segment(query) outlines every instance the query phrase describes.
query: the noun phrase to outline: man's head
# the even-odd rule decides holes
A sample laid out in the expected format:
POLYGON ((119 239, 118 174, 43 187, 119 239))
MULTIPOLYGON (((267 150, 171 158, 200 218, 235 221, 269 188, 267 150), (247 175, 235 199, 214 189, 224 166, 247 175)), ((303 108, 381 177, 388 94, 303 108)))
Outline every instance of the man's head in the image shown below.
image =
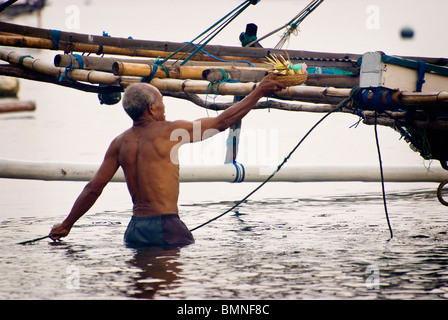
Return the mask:
POLYGON ((125 91, 122 103, 125 111, 131 118, 132 120, 137 121, 148 111, 148 116, 157 121, 165 121, 165 107, 163 103, 163 97, 157 88, 146 83, 139 83, 129 86, 125 91))

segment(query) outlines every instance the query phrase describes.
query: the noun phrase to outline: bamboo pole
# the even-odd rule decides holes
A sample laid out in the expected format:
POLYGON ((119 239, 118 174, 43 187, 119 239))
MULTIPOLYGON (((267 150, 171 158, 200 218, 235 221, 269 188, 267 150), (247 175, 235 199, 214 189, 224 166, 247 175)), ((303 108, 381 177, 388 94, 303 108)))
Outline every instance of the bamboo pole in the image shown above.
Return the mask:
MULTIPOLYGON (((157 50, 140 49, 136 49, 103 45, 90 44, 64 41, 59 40, 57 49, 54 48, 54 44, 52 40, 20 36, 21 37, 5 36, 0 36, 0 45, 15 47, 22 47, 55 50, 61 50, 67 52, 73 52, 94 53, 99 55, 104 54, 145 57, 158 58, 162 58, 162 59, 170 57, 170 55, 173 60, 185 58, 183 53, 178 53, 173 56, 171 56, 172 52, 161 51, 157 50)), ((240 61, 244 60, 253 63, 263 63, 264 58, 237 57, 233 56, 217 56, 218 59, 230 61, 240 61)), ((206 54, 198 53, 191 59, 197 61, 216 61, 216 59, 206 54)))
MULTIPOLYGON (((397 111, 386 114, 381 113, 376 115, 374 111, 365 110, 360 113, 363 119, 363 123, 367 125, 374 125, 375 121, 379 125, 394 128, 398 126, 410 126, 421 128, 437 128, 441 130, 447 130, 448 126, 447 122, 442 120, 438 121, 412 120, 406 119, 406 112, 397 111)), ((296 101, 289 103, 272 99, 268 101, 259 101, 253 108, 254 110, 265 109, 273 109, 285 111, 319 113, 327 113, 336 109, 338 105, 332 104, 324 104, 296 101)), ((218 103, 205 100, 195 94, 163 92, 163 95, 187 100, 202 108, 218 111, 224 110, 232 106, 235 102, 224 102, 218 103)), ((348 108, 342 108, 337 112, 351 114, 359 116, 356 111, 348 108)))
MULTIPOLYGON (((110 72, 114 72, 112 68, 115 62, 132 63, 138 64, 153 65, 156 59, 132 58, 125 58, 117 56, 113 57, 107 57, 91 56, 82 55, 81 57, 83 61, 84 69, 110 72)), ((193 61, 189 60, 184 66, 198 66, 211 68, 216 67, 222 68, 241 67, 241 63, 235 62, 202 61, 193 61)), ((74 68, 79 68, 78 60, 69 54, 56 54, 54 60, 54 66, 61 67, 71 66, 74 68)), ((182 62, 180 61, 168 60, 165 64, 165 66, 177 66, 182 62)), ((265 64, 253 64, 257 68, 262 68, 266 66, 265 64)))
MULTIPOLYGON (((229 66, 227 67, 223 66, 218 69, 214 69, 209 66, 166 66, 159 66, 154 76, 158 78, 189 79, 199 80, 208 79, 206 80, 216 82, 224 79, 223 73, 230 73, 230 78, 239 81, 240 79, 233 77, 231 73, 235 72, 249 74, 254 74, 253 78, 259 81, 262 79, 268 70, 267 68, 259 68, 239 67, 229 66), (221 76, 214 80, 209 80, 207 75, 213 70, 217 70, 221 76)), ((154 70, 154 65, 131 63, 118 61, 113 63, 112 69, 115 75, 126 76, 148 77, 154 70)))
MULTIPOLYGON (((375 114, 375 111, 364 110, 360 112, 363 119, 363 124, 370 125, 376 124, 393 128, 407 126, 419 128, 430 128, 440 130, 448 130, 448 125, 447 121, 441 120, 417 119, 407 119, 405 111, 397 111, 375 114)), ((336 104, 326 104, 312 103, 297 101, 290 103, 271 99, 269 102, 263 101, 259 101, 253 108, 254 110, 265 109, 273 109, 286 111, 320 113, 327 113, 337 108, 336 104)), ((224 110, 232 106, 235 102, 224 102, 218 103, 205 100, 194 94, 167 92, 163 92, 163 95, 187 100, 202 108, 218 111, 224 110)), ((348 108, 343 108, 337 112, 355 115, 359 116, 356 111, 348 108)))
POLYGON ((283 98, 289 98, 294 100, 298 100, 308 102, 312 102, 336 104, 347 98, 350 94, 351 90, 349 89, 339 89, 331 87, 325 87, 299 86, 294 87, 289 87, 277 94, 278 97, 283 98))
MULTIPOLYGON (((82 60, 83 68, 81 69, 103 71, 108 72, 112 72, 112 66, 114 62, 119 61, 132 63, 153 64, 156 59, 144 59, 128 58, 110 57, 88 56, 84 56, 80 56, 82 60)), ((73 55, 69 54, 57 54, 54 58, 54 65, 57 67, 64 67, 71 66, 76 69, 80 68, 78 61, 73 55)))
MULTIPOLYGON (((236 66, 222 66, 219 68, 211 68, 208 66, 168 66, 164 68, 159 67, 154 77, 161 78, 188 79, 200 80, 205 79, 212 82, 223 81, 226 75, 233 80, 244 82, 260 82, 269 69, 265 67, 257 67, 253 68, 236 66), (169 78, 166 73, 169 72, 169 78)), ((355 76, 319 74, 308 74, 307 85, 316 86, 333 86, 338 87, 351 88, 359 84, 359 77, 355 76)), ((153 71, 153 65, 138 63, 129 63, 121 61, 115 61, 112 66, 113 74, 123 76, 129 76, 148 77, 153 71)))
POLYGON ((200 94, 209 94, 213 93, 223 95, 230 95, 245 96, 252 92, 256 85, 255 83, 218 83, 214 84, 204 80, 188 80, 168 79, 164 79, 154 78, 150 83, 162 91, 180 92, 200 94))
MULTIPOLYGON (((161 78, 188 79, 202 80, 203 78, 202 73, 206 70, 210 68, 206 66, 175 66, 161 67, 157 67, 154 77, 161 78)), ((129 76, 148 77, 154 70, 154 65, 141 64, 121 62, 114 62, 112 68, 115 75, 125 76, 129 76)))
MULTIPOLYGON (((198 94, 213 93, 224 95, 248 95, 255 87, 256 83, 228 83, 212 84, 206 81, 183 80, 169 79, 154 79, 150 82, 161 90, 172 92, 181 92, 198 94)), ((275 95, 277 98, 295 100, 305 102, 332 104, 337 104, 350 96, 351 89, 343 88, 326 87, 302 86, 288 87, 275 95)), ((397 92, 392 95, 396 102, 403 106, 413 108, 427 106, 431 107, 437 105, 444 106, 448 104, 448 92, 420 93, 403 91, 405 92, 397 92)), ((367 97, 372 100, 372 95, 367 97)))
MULTIPOLYGON (((89 181, 100 167, 96 164, 60 163, 53 162, 49 163, 30 161, 0 159, 0 178, 57 181, 89 181)), ((381 181, 377 166, 288 166, 283 168, 275 175, 271 181, 284 182, 350 182, 354 181, 365 182, 377 182, 381 181)), ((239 175, 234 164, 219 165, 180 166, 180 182, 234 182, 239 175)), ((383 166, 385 182, 440 182, 448 180, 448 171, 435 167, 430 170, 422 166, 383 166)), ((244 178, 241 182, 263 182, 276 168, 252 165, 254 166, 244 166, 245 174, 244 178)), ((124 182, 125 180, 123 172, 118 170, 111 182, 124 182)))
POLYGON ((27 111, 34 111, 36 110, 36 106, 35 102, 31 101, 23 101, 15 99, 1 99, 0 102, 0 113, 22 112, 27 111))
POLYGON ((15 47, 22 47, 55 50, 60 50, 68 52, 80 52, 95 53, 99 55, 104 54, 110 54, 130 56, 157 57, 163 52, 149 50, 132 49, 98 45, 63 41, 59 41, 57 49, 54 49, 54 45, 52 40, 44 39, 40 38, 22 37, 0 36, 0 45, 15 47))
MULTIPOLYGON (((131 39, 116 37, 110 37, 59 31, 59 36, 60 41, 81 43, 124 48, 153 50, 172 53, 178 50, 186 44, 179 43, 164 41, 156 41, 131 39)), ((264 59, 269 53, 282 54, 282 50, 266 48, 244 47, 245 48, 237 47, 214 45, 205 45, 204 50, 217 57, 234 57, 238 60, 246 60, 249 58, 260 59, 264 59)), ((4 22, 0 22, 0 29, 5 32, 9 32, 26 36, 53 40, 56 30, 45 29, 19 25, 4 22)), ((289 55, 292 60, 300 59, 304 57, 316 59, 327 59, 335 61, 356 61, 361 55, 357 54, 343 53, 326 53, 302 51, 289 50, 289 55)))
MULTIPOLYGON (((207 81, 193 80, 165 79, 154 78, 150 83, 162 91, 175 92, 181 92, 197 94, 208 94, 231 95, 246 96, 255 89, 257 83, 218 83, 214 84, 207 81)), ((276 94, 276 97, 307 102, 336 104, 349 96, 351 89, 339 89, 328 87, 328 88, 304 86, 297 86, 295 87, 289 87, 276 94)), ((121 79, 124 86, 132 84, 125 79, 121 79)))
MULTIPOLYGON (((161 91, 168 92, 181 92, 195 94, 209 94, 246 96, 256 87, 257 83, 213 83, 203 80, 164 79, 154 78, 150 83, 156 87, 161 91)), ((288 87, 275 95, 276 98, 305 102, 336 105, 350 96, 351 89, 344 88, 303 86, 288 87)), ((427 106, 430 108, 443 107, 448 105, 448 92, 441 92, 427 93, 423 94, 414 92, 396 92, 392 94, 394 100, 402 107, 408 107, 411 109, 423 108, 427 106)), ((130 77, 122 76, 120 82, 122 86, 126 87, 141 80, 137 77, 130 77)), ((367 97, 372 100, 372 95, 367 97)))
POLYGON ((8 65, 0 65, 0 75, 4 75, 12 77, 47 83, 50 83, 55 85, 67 87, 73 89, 79 90, 84 92, 97 93, 110 93, 124 90, 119 86, 100 86, 88 84, 81 82, 70 80, 65 78, 61 79, 53 76, 37 72, 14 65, 6 64, 8 65))
POLYGON ((109 73, 97 71, 79 70, 81 69, 68 70, 65 68, 59 68, 54 66, 53 64, 47 63, 39 59, 35 59, 31 57, 18 54, 14 52, 10 52, 0 49, 0 59, 16 65, 21 65, 26 68, 35 71, 58 78, 63 77, 67 77, 73 80, 98 84, 119 85, 119 78, 109 73))
POLYGON ((424 93, 416 92, 399 92, 398 98, 399 102, 405 105, 410 106, 415 105, 417 106, 422 104, 429 105, 448 104, 448 92, 443 91, 443 92, 424 93))
POLYGON ((347 88, 351 88, 359 86, 359 76, 342 75, 322 74, 308 74, 306 84, 310 86, 326 87, 347 88))
MULTIPOLYGON (((290 103, 271 99, 269 102, 263 101, 257 102, 253 108, 254 110, 263 109, 274 109, 286 111, 303 112, 307 112, 324 113, 329 112, 335 109, 338 105, 310 103, 297 101, 290 103)), ((162 91, 163 95, 176 98, 187 100, 202 108, 218 111, 225 110, 235 104, 235 102, 221 102, 219 103, 206 100, 195 94, 174 92, 166 92, 162 91)), ((349 109, 343 108, 340 112, 353 113, 355 112, 349 109)))
MULTIPOLYGON (((153 65, 141 64, 133 63, 117 62, 112 63, 112 70, 115 75, 118 75, 146 77, 150 75, 153 71, 153 65)), ((155 77, 167 77, 163 75, 164 71, 161 69, 156 71, 155 77)))

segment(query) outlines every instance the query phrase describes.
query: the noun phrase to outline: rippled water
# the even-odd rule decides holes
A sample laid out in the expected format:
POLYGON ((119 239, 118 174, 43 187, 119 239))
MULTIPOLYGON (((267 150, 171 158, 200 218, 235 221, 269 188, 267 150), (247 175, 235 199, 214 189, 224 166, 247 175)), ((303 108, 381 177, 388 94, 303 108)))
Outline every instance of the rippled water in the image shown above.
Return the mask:
MULTIPOLYGON (((130 249, 123 246, 122 237, 131 212, 98 212, 85 216, 73 230, 70 236, 58 244, 45 240, 30 245, 21 246, 14 244, 52 222, 50 217, 9 218, 0 222, 0 233, 2 237, 0 271, 0 299, 90 299, 107 298, 196 299, 448 299, 448 243, 446 210, 441 210, 432 190, 421 189, 389 194, 388 200, 394 237, 391 241, 384 216, 381 194, 377 193, 313 198, 277 198, 249 201, 236 211, 194 232, 197 244, 171 250, 155 249, 130 249)), ((220 213, 234 203, 224 201, 215 203, 183 204, 181 208, 184 221, 192 227, 220 213)))
MULTIPOLYGON (((386 184, 388 209, 394 236, 391 240, 385 217, 380 185, 376 183, 269 183, 237 210, 194 232, 196 244, 174 250, 149 249, 139 250, 124 247, 122 238, 131 214, 130 198, 124 184, 109 184, 98 202, 74 227, 69 237, 59 243, 43 240, 31 245, 22 246, 15 243, 48 234, 51 226, 65 218, 84 183, 0 180, 0 299, 378 299, 448 299, 448 210, 436 200, 434 184, 386 184)), ((0 116, 1 157, 9 159, 88 163, 101 161, 109 141, 130 125, 120 106, 99 106, 97 96, 49 84, 21 81, 20 99, 37 101, 36 113, 4 115, 0 116)), ((406 1, 325 1, 303 26, 299 36, 291 40, 289 49, 361 53, 371 50, 381 50, 391 54, 441 56, 446 54, 446 43, 438 39, 446 4, 439 1, 414 2, 406 1), (366 8, 373 5, 380 10, 381 24, 377 30, 366 29, 366 8), (398 38, 399 30, 406 23, 416 28, 414 41, 403 41, 398 38), (426 12, 431 3, 440 9, 428 16, 426 12)), ((153 40, 188 41, 235 6, 232 0, 217 11, 215 1, 174 1, 150 3, 152 12, 164 13, 168 3, 178 9, 165 14, 148 14, 149 10, 135 10, 130 8, 147 6, 147 1, 114 2, 102 0, 77 2, 57 0, 42 13, 42 27, 67 30, 68 15, 79 9, 79 33, 101 34, 104 29, 111 35, 153 40), (186 24, 186 10, 191 10, 186 24)), ((289 161, 294 164, 342 164, 347 165, 378 164, 372 128, 364 125, 349 129, 358 119, 345 115, 334 115, 317 129, 289 161)), ((181 218, 192 228, 222 213, 256 186, 252 184, 181 184, 180 206, 181 218)), ((260 129, 275 130, 279 138, 278 161, 282 159, 321 115, 285 113, 272 110, 252 112, 243 120, 243 131, 260 129)), ((229 27, 229 33, 216 39, 217 44, 239 45, 238 36, 248 22, 259 23, 259 33, 264 34, 296 14, 293 8, 305 6, 309 1, 281 1, 282 5, 292 10, 277 10, 279 1, 265 0, 229 27), (266 20, 266 13, 276 11, 276 16, 266 20)), ((379 128, 384 165, 423 165, 422 161, 392 129, 379 128)), ((174 99, 166 99, 168 119, 194 119, 208 115, 204 110, 174 99)), ((55 52, 17 50, 52 62, 55 52)), ((36 26, 36 17, 25 17, 15 22, 36 26)), ((268 45, 276 45, 275 37, 268 45)), ((239 150, 244 155, 246 145, 239 150)))

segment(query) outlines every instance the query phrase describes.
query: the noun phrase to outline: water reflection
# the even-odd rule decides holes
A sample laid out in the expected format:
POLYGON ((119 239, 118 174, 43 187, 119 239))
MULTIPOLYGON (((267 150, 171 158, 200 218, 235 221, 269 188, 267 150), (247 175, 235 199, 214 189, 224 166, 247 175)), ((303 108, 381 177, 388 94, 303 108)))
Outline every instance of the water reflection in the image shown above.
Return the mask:
POLYGON ((179 258, 180 247, 170 248, 152 248, 142 248, 134 249, 135 253, 133 258, 127 262, 131 266, 139 269, 142 271, 137 272, 132 287, 128 291, 129 297, 151 299, 155 298, 156 293, 158 297, 165 295, 161 291, 169 288, 171 290, 177 286, 182 264, 179 258))

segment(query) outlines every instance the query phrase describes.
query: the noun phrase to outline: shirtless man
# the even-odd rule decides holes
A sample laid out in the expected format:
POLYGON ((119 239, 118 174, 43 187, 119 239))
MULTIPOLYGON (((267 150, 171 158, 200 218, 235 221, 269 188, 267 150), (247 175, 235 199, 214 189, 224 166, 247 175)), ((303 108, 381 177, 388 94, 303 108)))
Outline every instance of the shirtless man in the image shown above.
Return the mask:
POLYGON ((154 86, 144 83, 132 85, 125 91, 122 104, 125 111, 133 119, 133 126, 121 134, 112 141, 98 170, 93 178, 85 187, 75 202, 67 218, 61 223, 54 226, 49 234, 54 241, 68 235, 75 222, 91 208, 120 166, 123 170, 129 192, 133 202, 133 215, 124 236, 126 244, 133 247, 145 246, 185 245, 195 243, 191 233, 179 218, 178 213, 179 178, 178 149, 180 145, 205 139, 217 132, 224 131, 242 118, 250 111, 260 98, 267 96, 285 88, 284 84, 274 81, 268 74, 249 95, 215 117, 209 117, 191 121, 180 120, 176 121, 165 121, 165 107, 162 94, 154 86))

